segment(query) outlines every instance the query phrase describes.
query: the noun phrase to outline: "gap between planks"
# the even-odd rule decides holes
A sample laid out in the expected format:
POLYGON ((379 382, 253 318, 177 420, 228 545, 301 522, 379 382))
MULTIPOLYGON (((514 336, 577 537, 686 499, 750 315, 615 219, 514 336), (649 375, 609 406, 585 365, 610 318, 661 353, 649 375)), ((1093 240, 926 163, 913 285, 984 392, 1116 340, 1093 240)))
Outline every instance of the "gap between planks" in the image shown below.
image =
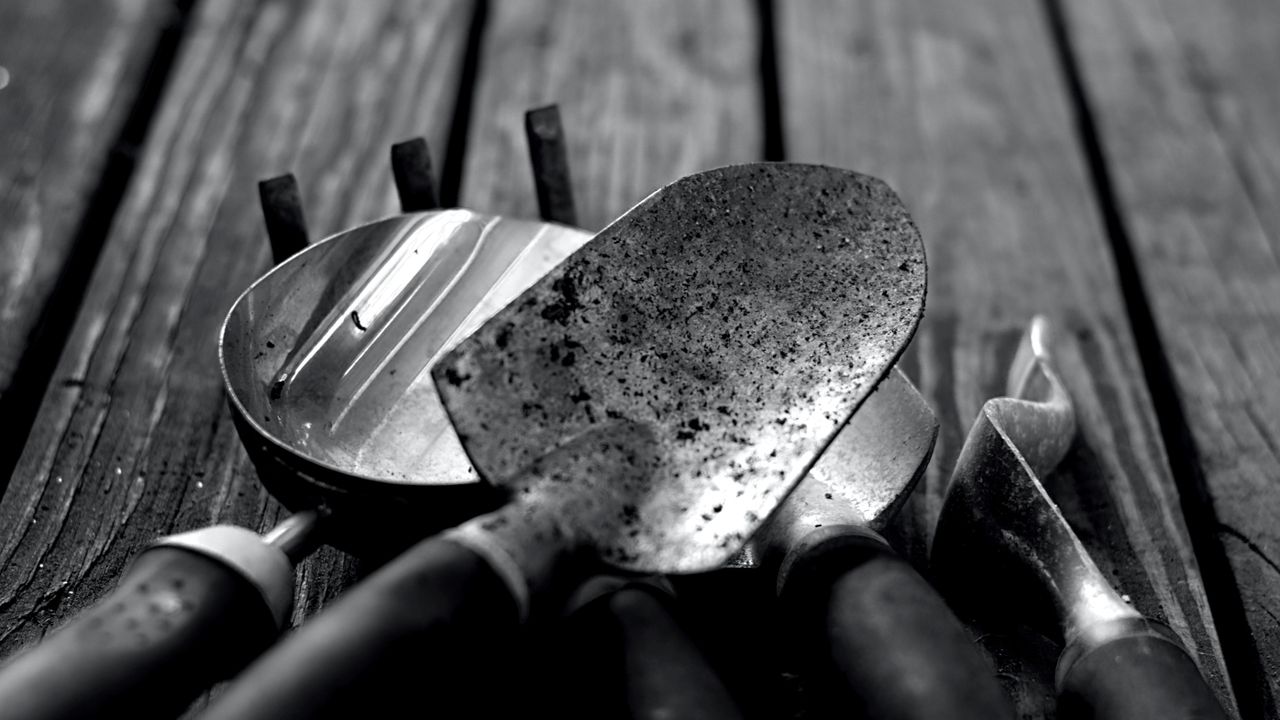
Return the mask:
POLYGON ((71 331, 87 286, 120 205, 136 168, 137 157, 144 144, 177 57, 195 0, 173 0, 172 12, 160 29, 149 57, 145 62, 141 81, 129 105, 119 132, 107 148, 107 159, 92 186, 90 197, 74 229, 66 259, 55 280, 47 301, 34 326, 30 340, 15 368, 0 408, 6 441, 0 449, 0 498, 6 491, 37 417, 40 406, 71 331))
POLYGON ((1164 344, 1156 327, 1152 307, 1139 270, 1133 243, 1124 221, 1108 165, 1091 101, 1084 88, 1079 59, 1059 0, 1042 0, 1064 81, 1070 95, 1075 126, 1118 275, 1121 292, 1175 484, 1179 493, 1181 510, 1200 571, 1239 712, 1244 718, 1263 717, 1264 708, 1258 690, 1265 682, 1264 668, 1247 620, 1239 586, 1218 532, 1220 525, 1164 344))

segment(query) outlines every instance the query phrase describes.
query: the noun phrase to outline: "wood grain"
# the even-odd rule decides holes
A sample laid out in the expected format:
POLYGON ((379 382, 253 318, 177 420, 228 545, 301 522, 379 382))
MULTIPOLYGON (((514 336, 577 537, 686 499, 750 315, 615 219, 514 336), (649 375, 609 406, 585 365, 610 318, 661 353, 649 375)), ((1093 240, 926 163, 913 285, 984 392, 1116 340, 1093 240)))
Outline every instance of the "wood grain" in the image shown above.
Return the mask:
MULTIPOLYGON (((949 474, 964 436, 984 399, 999 393, 1015 341, 1033 312, 1049 313, 1063 330, 1061 367, 1076 402, 1080 428, 1075 447, 1060 472, 1049 478, 1050 488, 1101 567, 1140 610, 1168 622, 1192 650, 1223 701, 1233 708, 1223 661, 1117 283, 1117 276, 1073 128, 1069 100, 1041 6, 1008 0, 956 4, 867 0, 855 4, 828 2, 779 4, 779 52, 786 144, 792 159, 841 165, 882 177, 900 192, 927 240, 931 280, 926 316, 908 363, 939 413, 942 429, 933 465, 905 520, 904 536, 916 561, 921 563, 949 474)), ((1031 636, 1002 640, 997 632, 985 638, 1025 717, 1052 716, 1052 644, 1031 636)))
POLYGON ((1202 3, 1180 0, 1142 0, 1130 3, 1091 0, 1063 4, 1102 147, 1115 187, 1118 204, 1192 438, 1247 619, 1248 629, 1262 663, 1260 676, 1249 681, 1259 716, 1280 717, 1280 513, 1280 278, 1280 44, 1280 6, 1255 0, 1202 3))
MULTIPOLYGON (((538 211, 523 127, 524 111, 558 102, 568 145, 568 163, 579 221, 588 229, 599 229, 657 188, 697 170, 759 159, 764 149, 757 18, 749 3, 730 0, 690 3, 679 0, 603 3, 587 0, 494 3, 485 35, 461 198, 468 208, 534 218, 538 211)), ((693 578, 692 592, 680 594, 687 623, 750 718, 782 717, 778 707, 789 706, 768 653, 767 592, 741 593, 744 577, 728 583, 712 578, 693 578)), ((619 689, 579 686, 592 677, 626 677, 629 670, 609 666, 610 658, 596 657, 590 677, 564 670, 583 662, 583 653, 595 652, 607 630, 586 630, 594 644, 561 627, 538 629, 516 681, 517 695, 550 714, 567 714, 592 715, 579 705, 619 689)))
MULTIPOLYGON (((313 236, 318 237, 398 211, 387 151, 392 143, 420 133, 442 149, 451 118, 471 6, 466 2, 386 1, 358 3, 325 2, 204 3, 194 18, 135 176, 89 286, 87 296, 0 512, 0 657, 35 639, 108 590, 131 557, 155 537, 220 521, 265 528, 279 516, 279 507, 258 484, 229 419, 217 364, 217 338, 222 319, 237 295, 268 266, 269 253, 256 191, 257 180, 293 169, 300 179, 313 236)), ((312 611, 349 579, 350 560, 327 550, 301 566, 298 618, 312 611)))
POLYGON ((751 8, 742 2, 681 3, 674 0, 631 3, 600 3, 591 1, 496 3, 486 33, 461 198, 466 207, 536 219, 537 207, 523 129, 524 111, 558 102, 569 146, 569 165, 580 223, 587 229, 599 229, 659 187, 697 170, 756 159, 763 148, 759 87, 756 71, 757 31, 751 8))
POLYGON ((46 3, 0 3, 0 146, 0 253, 5 257, 0 272, 0 400, 7 436, 24 433, 30 417, 16 417, 11 392, 20 360, 28 352, 69 257, 94 192, 144 78, 153 47, 173 8, 163 0, 126 0, 88 4, 59 0, 46 3))

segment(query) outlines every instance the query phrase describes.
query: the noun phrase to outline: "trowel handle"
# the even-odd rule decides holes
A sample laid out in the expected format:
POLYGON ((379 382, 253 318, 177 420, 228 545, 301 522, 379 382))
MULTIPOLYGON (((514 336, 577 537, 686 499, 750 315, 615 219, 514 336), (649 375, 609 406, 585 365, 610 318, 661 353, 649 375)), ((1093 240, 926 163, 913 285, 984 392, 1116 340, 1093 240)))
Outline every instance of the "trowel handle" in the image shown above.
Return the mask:
POLYGON ((1226 714, 1190 656, 1169 630, 1149 620, 1132 617, 1086 633, 1065 650, 1059 663, 1058 680, 1059 696, 1058 715, 1064 719, 1091 718, 1101 720, 1225 720, 1226 714))
POLYGON ((629 582, 597 596, 574 612, 567 620, 568 650, 581 671, 570 674, 580 686, 570 690, 581 711, 568 714, 573 717, 609 717, 645 720, 696 718, 703 720, 737 720, 743 717, 730 693, 676 615, 675 598, 665 590, 649 582, 629 582))
POLYGON ((138 556, 116 590, 0 671, 0 716, 30 720, 93 717, 163 718, 177 716, 200 692, 237 671, 276 638, 292 601, 293 568, 285 557, 248 529, 219 526, 167 538, 138 556))
POLYGON ((829 528, 805 544, 787 566, 780 590, 783 606, 797 628, 802 651, 835 702, 856 717, 902 720, 993 718, 1013 720, 1013 711, 990 666, 964 628, 935 590, 879 537, 862 528, 829 528))
POLYGON ((473 706, 492 693, 493 666, 509 656, 520 620, 517 603, 507 585, 485 558, 458 543, 438 537, 420 542, 371 575, 256 661, 211 705, 202 717, 242 720, 334 717, 339 718, 397 716, 414 709, 443 717, 463 716, 458 702, 473 706))

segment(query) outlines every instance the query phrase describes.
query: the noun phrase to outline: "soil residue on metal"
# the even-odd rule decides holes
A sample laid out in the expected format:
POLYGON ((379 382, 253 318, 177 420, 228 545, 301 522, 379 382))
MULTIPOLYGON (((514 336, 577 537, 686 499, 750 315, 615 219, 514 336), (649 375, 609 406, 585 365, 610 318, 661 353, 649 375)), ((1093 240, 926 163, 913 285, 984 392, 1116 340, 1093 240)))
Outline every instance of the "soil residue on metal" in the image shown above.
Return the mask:
POLYGON ((543 308, 540 315, 545 319, 558 323, 562 326, 566 325, 571 314, 582 307, 579 299, 576 285, 572 277, 567 274, 553 282, 552 290, 558 294, 558 298, 543 308))
POLYGON ((883 182, 857 173, 817 166, 772 163, 730 167, 689 176, 651 196, 598 235, 441 360, 434 371, 441 396, 476 468, 493 484, 514 485, 518 470, 581 437, 617 436, 618 423, 645 431, 626 443, 632 453, 645 441, 658 467, 639 475, 627 471, 607 482, 586 472, 586 462, 554 472, 584 495, 604 492, 628 497, 614 511, 582 519, 603 559, 629 571, 691 571, 721 562, 772 512, 896 359, 922 315, 925 279, 924 247, 901 202, 883 182), (641 523, 619 528, 617 514, 624 504, 636 506, 641 523), (522 410, 536 407, 537 419, 522 410))

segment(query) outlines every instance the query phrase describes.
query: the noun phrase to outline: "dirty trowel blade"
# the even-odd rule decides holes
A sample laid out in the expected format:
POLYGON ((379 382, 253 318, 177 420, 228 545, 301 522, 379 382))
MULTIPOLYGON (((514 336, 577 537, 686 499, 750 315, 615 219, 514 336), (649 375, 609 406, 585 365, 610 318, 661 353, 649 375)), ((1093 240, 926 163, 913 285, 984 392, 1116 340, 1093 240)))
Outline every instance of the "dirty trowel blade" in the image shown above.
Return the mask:
POLYGON ((483 477, 560 516, 571 532, 616 568, 635 571, 692 572, 717 566, 733 554, 806 472, 900 354, 924 312, 925 262, 921 239, 896 194, 876 178, 833 168, 793 164, 755 164, 723 168, 686 177, 658 191, 621 217, 440 360, 432 375, 465 450, 483 477))

